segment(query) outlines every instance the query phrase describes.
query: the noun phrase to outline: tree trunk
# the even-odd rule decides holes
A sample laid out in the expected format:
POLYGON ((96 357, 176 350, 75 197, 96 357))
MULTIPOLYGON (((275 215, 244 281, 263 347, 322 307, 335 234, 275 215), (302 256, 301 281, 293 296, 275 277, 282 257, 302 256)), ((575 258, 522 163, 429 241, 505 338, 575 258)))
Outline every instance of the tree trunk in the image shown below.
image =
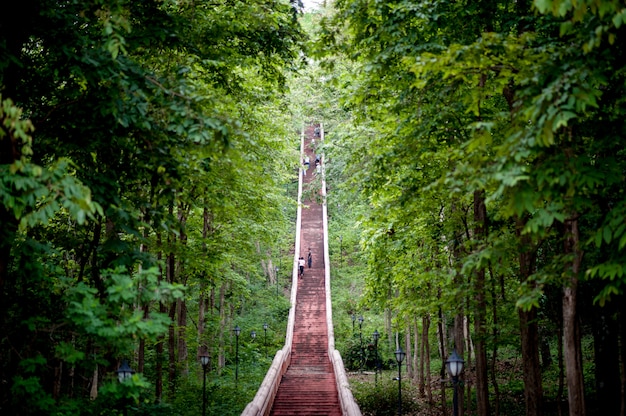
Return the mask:
POLYGON ((176 337, 175 324, 176 302, 173 302, 170 306, 169 311, 169 315, 171 322, 168 329, 168 391, 169 399, 172 400, 175 395, 176 373, 177 362, 176 361, 176 337))
MULTIPOLYGON (((137 354, 137 372, 144 373, 145 363, 145 338, 142 337, 139 341, 139 344, 137 354)), ((145 304, 142 308, 144 320, 149 317, 149 306, 145 304)))
MULTIPOLYGON (((155 367, 155 400, 157 403, 161 403, 163 398, 163 353, 164 335, 158 335, 155 351, 156 358, 155 367)), ((158 248, 157 257, 159 264, 162 259, 161 241, 161 237, 160 233, 157 233, 156 240, 156 244, 158 248)), ((163 302, 159 302, 159 311, 162 315, 167 311, 163 302)), ((163 274, 162 268, 160 268, 158 276, 158 282, 161 283, 163 274)))
POLYGON ((181 373, 185 375, 189 374, 188 361, 188 352, 186 336, 187 322, 187 309, 185 299, 177 299, 178 333, 177 337, 178 363, 178 367, 181 368, 181 373))
POLYGON ((438 312, 438 320, 437 324, 438 328, 438 344, 440 355, 442 361, 442 365, 440 370, 441 390, 441 401, 442 415, 446 416, 447 414, 445 387, 443 380, 447 380, 447 376, 444 362, 447 356, 446 345, 445 347, 444 327, 445 329, 444 321, 444 317, 443 312, 441 307, 439 307, 438 312))
POLYGON ((415 317, 413 320, 413 376, 412 378, 415 382, 420 377, 418 369, 420 368, 419 363, 420 358, 419 331, 417 320, 415 317))
MULTIPOLYGON (((539 357, 539 335, 537 321, 537 311, 535 307, 529 310, 524 310, 520 308, 518 312, 520 324, 520 335, 524 385, 524 390, 526 409, 526 416, 540 416, 543 414, 542 405, 543 400, 542 381, 541 371, 539 357)), ((534 271, 535 265, 535 256, 530 238, 522 233, 526 221, 519 218, 516 221, 516 233, 520 241, 519 263, 520 273, 520 282, 525 283, 534 271)))
POLYGON ((423 317, 422 322, 422 345, 423 351, 422 356, 425 360, 426 392, 429 404, 433 404, 431 373, 429 339, 430 315, 427 314, 423 317))
MULTIPOLYGON (((475 347, 472 341, 471 330, 471 322, 468 316, 465 316, 464 323, 465 349, 465 368, 473 368, 472 360, 473 352, 475 347)), ((465 394, 466 398, 465 409, 467 413, 471 413, 472 397, 472 382, 468 382, 464 384, 466 385, 465 394)), ((458 388, 462 391, 462 386, 458 388)))
POLYGON ((626 300, 624 294, 618 296, 615 300, 619 306, 619 317, 618 321, 619 323, 620 341, 621 339, 620 346, 619 357, 621 358, 620 363, 620 371, 622 375, 621 390, 620 396, 621 400, 619 416, 625 416, 626 414, 626 363, 626 324, 624 320, 626 317, 626 300))
MULTIPOLYGON (((455 316, 454 323, 454 348, 461 357, 463 357, 465 352, 465 338, 464 334, 465 332, 464 328, 465 324, 465 315, 461 312, 455 316)), ((465 403, 465 393, 461 384, 457 390, 458 398, 458 412, 459 416, 463 416, 465 412, 464 401, 465 403)), ((464 379, 464 370, 459 376, 460 381, 464 379)))
POLYGON ((197 336, 198 343, 197 354, 198 357, 204 352, 210 353, 209 352, 208 346, 204 335, 206 323, 205 322, 205 312, 207 301, 205 293, 205 287, 204 282, 200 288, 200 292, 198 306, 198 313, 197 336))
POLYGON ((220 286, 219 297, 219 303, 218 308, 220 316, 219 317, 220 323, 219 327, 218 342, 218 347, 219 351, 218 356, 218 367, 221 373, 221 369, 225 367, 225 348, 224 331, 226 324, 226 307, 225 302, 226 284, 224 283, 220 286))
POLYGON ((414 375, 413 360, 413 353, 411 331, 411 323, 407 322, 405 335, 404 340, 404 345, 405 343, 404 349, 406 353, 406 359, 405 357, 406 367, 406 379, 409 380, 413 379, 414 375))
POLYGON ((556 401, 558 404, 558 416, 562 416, 562 407, 561 403, 563 402, 562 397, 563 397, 565 373, 563 355, 563 341, 562 343, 563 334, 562 325, 557 328, 558 337, 557 348, 557 358, 559 371, 558 378, 558 386, 557 390, 556 401))
MULTIPOLYGON (((176 333, 175 329, 176 319, 176 302, 173 302, 169 307, 168 315, 171 322, 168 329, 168 394, 170 399, 173 399, 175 392, 176 368, 176 333)), ((175 257, 173 253, 169 253, 166 260, 166 269, 167 279, 169 283, 175 283, 175 257)), ((170 213, 172 210, 170 207, 170 213)))
POLYGON ((492 306, 492 340, 493 346, 491 364, 491 376, 494 392, 494 416, 500 416, 500 393, 497 375, 498 374, 497 367, 498 357, 499 333, 498 328, 499 328, 496 289, 495 277, 494 279, 492 268, 490 266, 489 270, 490 274, 492 306))
POLYGON ((564 222, 565 231, 564 253, 572 256, 571 262, 565 266, 568 277, 563 288, 563 343, 568 393, 569 412, 570 416, 585 416, 585 408, 580 329, 577 312, 577 299, 578 277, 580 270, 581 254, 579 246, 578 218, 574 215, 564 222))
POLYGON ((609 415, 619 415, 621 407, 621 387, 620 370, 619 366, 615 365, 616 357, 619 357, 619 327, 613 316, 617 313, 612 304, 602 307, 594 306, 594 322, 592 326, 594 341, 595 369, 595 378, 597 401, 602 407, 603 413, 609 415))
POLYGON ((418 394, 420 398, 425 397, 425 361, 426 347, 425 343, 424 336, 426 329, 426 322, 425 324, 426 314, 422 318, 422 329, 419 359, 418 387, 418 394))
MULTIPOLYGON (((489 400, 488 371, 487 354, 485 342, 487 337, 486 318, 486 312, 487 308, 485 292, 485 270, 481 269, 475 274, 474 285, 475 310, 474 315, 475 341, 476 377, 477 413, 480 416, 489 416, 490 411, 489 400)), ((474 235, 480 245, 483 245, 488 232, 487 223, 487 215, 483 191, 474 191, 474 218, 475 224, 474 235)))

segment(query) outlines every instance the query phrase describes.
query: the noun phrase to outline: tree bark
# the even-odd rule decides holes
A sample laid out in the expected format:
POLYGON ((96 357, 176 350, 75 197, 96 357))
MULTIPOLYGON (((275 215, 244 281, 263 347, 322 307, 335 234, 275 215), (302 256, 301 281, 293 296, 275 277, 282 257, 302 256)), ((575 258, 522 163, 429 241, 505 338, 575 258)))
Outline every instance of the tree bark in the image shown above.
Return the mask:
POLYGON ((608 415, 619 415, 621 407, 621 391, 620 368, 615 363, 616 357, 619 357, 619 330, 618 325, 613 316, 618 313, 612 304, 602 307, 594 306, 593 323, 592 327, 594 339, 595 371, 595 378, 597 402, 602 405, 602 411, 608 415))
MULTIPOLYGON (((157 342, 155 348, 156 361, 155 364, 155 400, 157 403, 161 403, 163 398, 163 353, 164 335, 158 335, 157 342)), ((158 248, 157 257, 159 264, 162 259, 161 238, 161 234, 157 232, 156 242, 158 248)), ((163 302, 159 302, 159 312, 163 314, 167 311, 163 302)), ((161 283, 163 274, 162 268, 160 267, 158 278, 158 282, 161 283)))
POLYGON ((406 366, 406 379, 409 380, 413 379, 414 375, 413 358, 414 352, 412 347, 411 324, 410 322, 407 322, 405 335, 404 340, 404 345, 405 343, 404 349, 406 353, 406 360, 405 358, 406 366))
MULTIPOLYGON (((541 416, 543 413, 542 407, 543 397, 539 349, 539 335, 537 321, 537 312, 536 308, 525 310, 520 308, 518 311, 520 326, 520 335, 522 358, 524 385, 524 390, 526 409, 526 416, 541 416)), ((534 271, 535 267, 535 255, 531 248, 532 244, 529 236, 521 234, 525 224, 525 220, 518 218, 516 220, 516 233, 520 240, 519 262, 520 274, 520 280, 522 283, 527 281, 534 271)))
POLYGON ((567 280, 563 288, 563 343, 568 393, 569 412, 570 416, 585 416, 586 412, 585 408, 580 329, 577 312, 577 301, 578 275, 580 271, 580 264, 582 255, 579 246, 579 237, 578 220, 575 214, 564 222, 565 231, 564 252, 572 256, 572 260, 566 266, 567 280))
MULTIPOLYGON (((477 409, 478 416, 489 416, 490 411, 489 398, 488 373, 487 353, 486 348, 485 341, 487 337, 486 320, 486 312, 487 308, 485 292, 485 270, 481 269, 476 273, 474 281, 475 310, 474 317, 475 339, 476 379, 477 409)), ((474 233, 480 244, 482 245, 487 234, 487 215, 483 191, 474 191, 474 214, 475 228, 474 233)))
POLYGON ((425 319, 426 315, 422 317, 422 329, 420 349, 419 360, 418 385, 418 391, 419 397, 423 398, 426 395, 425 390, 425 350, 426 346, 424 342, 424 335, 426 327, 425 326, 425 319))
POLYGON ((429 340, 430 317, 427 313, 422 319, 422 361, 425 367, 422 371, 425 375, 426 393, 429 403, 432 404, 433 402, 432 391, 432 385, 430 369, 430 355, 429 340))
POLYGON ((442 415, 445 416, 447 415, 445 387, 443 380, 447 379, 447 376, 444 363, 447 356, 447 353, 445 345, 444 328, 445 328, 444 321, 444 317, 443 312, 441 307, 439 307, 438 312, 437 333, 438 331, 438 344, 440 355, 442 361, 442 365, 440 370, 441 390, 441 401, 442 415))
POLYGON ((187 331, 187 309, 185 299, 177 299, 177 311, 178 323, 177 345, 178 355, 177 362, 182 374, 187 375, 189 371, 188 364, 188 352, 186 336, 187 331))
MULTIPOLYGON (((454 332, 453 336, 454 340, 454 348, 461 357, 463 357, 465 352, 465 339, 464 332, 465 315, 461 312, 455 316, 454 325, 454 332)), ((465 413, 465 409, 464 405, 465 401, 465 393, 463 388, 461 384, 457 390, 458 398, 458 412, 459 416, 463 416, 465 413)), ((465 370, 459 375, 459 380, 464 380, 464 374, 465 370)))

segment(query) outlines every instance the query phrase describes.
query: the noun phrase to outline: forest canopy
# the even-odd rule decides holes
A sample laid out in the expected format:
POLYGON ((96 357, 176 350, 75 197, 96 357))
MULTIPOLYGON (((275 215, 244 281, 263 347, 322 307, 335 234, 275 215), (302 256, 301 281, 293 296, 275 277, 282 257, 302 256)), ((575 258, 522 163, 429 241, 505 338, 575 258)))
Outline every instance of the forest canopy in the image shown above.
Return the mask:
MULTIPOLYGON (((498 1, 337 0, 322 18, 315 39, 315 53, 340 97, 342 113, 329 126, 329 154, 349 167, 329 184, 359 196, 360 205, 341 200, 354 210, 362 261, 366 263, 364 293, 357 308, 388 313, 394 318, 387 323, 406 338, 398 344, 411 352, 419 363, 418 334, 432 317, 437 323, 437 338, 449 326, 449 337, 437 340, 442 361, 453 348, 471 362, 466 374, 473 386, 466 389, 476 400, 476 415, 497 413, 499 352, 513 345, 521 355, 526 415, 539 415, 566 391, 570 415, 583 415, 587 410, 601 408, 604 414, 619 414, 624 402, 619 390, 624 380, 623 368, 607 357, 625 362, 623 315, 626 256, 625 128, 625 9, 622 1, 498 1), (551 357, 549 345, 563 361, 562 376, 545 379, 551 357), (581 346, 591 340, 593 351, 581 346)), ((424 370, 414 376, 424 387, 424 370)))
MULTIPOLYGON (((110 414, 122 411, 122 404, 171 403, 191 372, 197 372, 197 355, 210 348, 214 368, 222 372, 230 355, 233 323, 249 300, 256 284, 277 281, 273 263, 279 264, 281 241, 288 233, 294 203, 286 193, 297 157, 294 132, 285 94, 287 74, 301 67, 305 36, 297 20, 298 5, 281 0, 210 2, 100 0, 88 1, 28 0, 16 3, 0 15, 0 202, 0 412, 6 414, 110 414), (136 372, 130 381, 118 386, 115 372, 126 359, 136 372)), ((287 302, 279 297, 269 304, 266 319, 272 324, 283 319, 287 302)))

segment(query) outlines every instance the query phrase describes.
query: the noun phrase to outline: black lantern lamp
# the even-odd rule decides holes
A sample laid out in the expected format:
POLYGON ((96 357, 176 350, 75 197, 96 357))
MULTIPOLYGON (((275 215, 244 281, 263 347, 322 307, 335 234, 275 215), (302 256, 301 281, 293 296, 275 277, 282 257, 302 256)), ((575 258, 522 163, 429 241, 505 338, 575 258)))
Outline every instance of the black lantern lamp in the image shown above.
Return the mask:
POLYGON ((241 332, 241 328, 237 325, 233 330, 235 334, 236 338, 236 368, 235 377, 236 383, 238 380, 238 351, 239 337, 241 332))
POLYGON ((463 369, 464 361, 457 353, 454 349, 452 353, 449 357, 445 364, 447 371, 452 378, 454 391, 453 394, 453 415, 458 416, 458 378, 461 373, 463 369))
POLYGON ((398 366, 398 416, 401 416, 402 412, 402 407, 401 386, 401 371, 402 363, 405 358, 406 354, 402 349, 403 348, 399 348, 394 352, 398 366))
POLYGON ((377 377, 379 368, 378 353, 378 341, 380 337, 379 333, 376 329, 372 335, 374 341, 375 349, 375 358, 374 362, 375 370, 375 385, 377 385, 377 377))
POLYGON ((131 377, 135 372, 129 365, 127 361, 128 360, 123 360, 121 365, 120 366, 116 371, 118 378, 119 382, 123 382, 131 377))
POLYGON ((364 353, 362 335, 362 326, 364 319, 362 315, 361 314, 358 318, 359 324, 359 330, 360 350, 360 364, 359 368, 360 372, 362 372, 364 359, 364 353))
POLYGON ((203 399, 202 416, 206 416, 206 376, 207 368, 209 367, 210 363, 210 357, 208 353, 207 353, 205 349, 199 356, 200 362, 202 366, 203 370, 203 399))

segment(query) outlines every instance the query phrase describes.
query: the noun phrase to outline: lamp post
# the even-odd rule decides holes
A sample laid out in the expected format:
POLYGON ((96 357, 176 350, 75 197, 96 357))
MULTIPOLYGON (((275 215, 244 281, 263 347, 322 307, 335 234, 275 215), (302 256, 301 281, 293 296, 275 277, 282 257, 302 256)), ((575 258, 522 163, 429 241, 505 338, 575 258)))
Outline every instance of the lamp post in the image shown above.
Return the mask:
POLYGON ((464 361, 457 353, 454 349, 452 353, 446 361, 446 369, 449 374, 452 378, 454 391, 453 392, 453 415, 458 416, 458 378, 463 369, 464 361))
POLYGON ((236 366, 235 379, 237 384, 238 378, 238 363, 239 365, 238 358, 238 354, 239 336, 241 332, 241 328, 237 325, 233 330, 235 334, 236 338, 236 366))
POLYGON ((359 321, 359 329, 360 349, 360 372, 362 372, 364 358, 364 354, 362 338, 362 326, 364 319, 362 315, 360 315, 358 319, 359 321))
POLYGON ((401 366, 406 354, 402 349, 403 348, 398 348, 395 352, 396 362, 397 360, 398 366, 398 416, 401 416, 402 412, 402 408, 401 385, 401 366))
POLYGON ((267 334, 268 324, 266 323, 263 324, 264 334, 264 345, 265 355, 267 359, 267 334))
POLYGON ((375 348, 375 358, 374 362, 375 370, 375 385, 377 388, 377 377, 379 368, 378 355, 378 348, 377 346, 380 335, 379 333, 376 329, 373 334, 372 334, 374 342, 375 348))
POLYGON ((356 317, 356 315, 354 314, 351 315, 352 325, 352 331, 354 335, 354 329, 356 328, 354 328, 356 317))
POLYGON ((120 366, 116 371, 118 378, 119 382, 122 383, 126 380, 130 378, 135 372, 129 365, 127 361, 128 360, 123 360, 121 365, 120 366))
MULTIPOLYGON (((123 383, 127 380, 130 379, 135 372, 128 364, 127 360, 123 360, 120 366, 116 371, 118 378, 119 383, 123 383)), ((123 407, 123 414, 126 415, 127 413, 127 409, 126 398, 124 398, 123 407)))
POLYGON ((202 416, 206 416, 206 373, 210 363, 210 357, 206 351, 205 349, 199 356, 200 362, 202 366, 203 370, 203 395, 202 416))

